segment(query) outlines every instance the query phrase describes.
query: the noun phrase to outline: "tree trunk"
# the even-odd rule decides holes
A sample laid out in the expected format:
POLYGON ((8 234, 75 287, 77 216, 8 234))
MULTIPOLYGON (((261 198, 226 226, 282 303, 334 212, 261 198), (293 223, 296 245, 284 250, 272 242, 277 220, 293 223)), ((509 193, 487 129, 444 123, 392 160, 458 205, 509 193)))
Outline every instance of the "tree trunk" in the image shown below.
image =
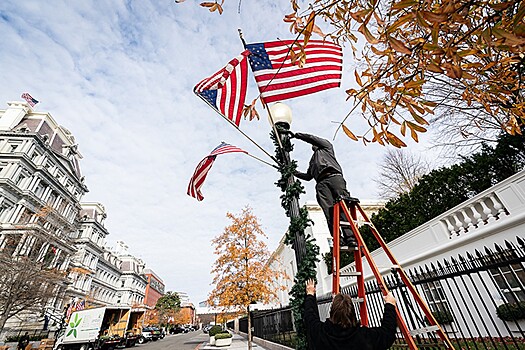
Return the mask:
POLYGON ((248 313, 248 350, 252 350, 252 341, 251 318, 249 305, 247 309, 248 313))
POLYGON ((9 317, 9 315, 8 317, 11 308, 9 304, 6 305, 6 310, 2 310, 4 311, 0 314, 0 332, 2 331, 9 317))

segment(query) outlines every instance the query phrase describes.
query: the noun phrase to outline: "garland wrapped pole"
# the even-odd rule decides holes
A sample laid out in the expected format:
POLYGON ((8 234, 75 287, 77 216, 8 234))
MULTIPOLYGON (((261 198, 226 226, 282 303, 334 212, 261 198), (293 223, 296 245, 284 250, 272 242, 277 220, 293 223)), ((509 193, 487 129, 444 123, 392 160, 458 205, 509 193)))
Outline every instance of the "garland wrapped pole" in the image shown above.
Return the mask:
POLYGON ((289 136, 286 132, 289 128, 289 124, 281 122, 276 122, 274 130, 270 135, 276 147, 276 157, 280 165, 279 170, 281 177, 276 183, 283 193, 281 197, 281 204, 290 220, 290 224, 285 240, 285 244, 291 245, 295 252, 296 261, 298 270, 294 280, 295 283, 290 292, 292 309, 297 336, 296 341, 296 349, 300 350, 304 350, 308 349, 303 319, 303 306, 305 295, 305 282, 309 279, 316 279, 316 263, 319 262, 319 248, 316 244, 314 239, 309 235, 305 235, 305 230, 310 224, 307 209, 299 207, 299 198, 300 194, 305 193, 304 188, 299 180, 295 179, 294 174, 298 164, 290 158, 290 152, 294 150, 289 136), (275 130, 276 130, 279 136, 276 135, 275 130))

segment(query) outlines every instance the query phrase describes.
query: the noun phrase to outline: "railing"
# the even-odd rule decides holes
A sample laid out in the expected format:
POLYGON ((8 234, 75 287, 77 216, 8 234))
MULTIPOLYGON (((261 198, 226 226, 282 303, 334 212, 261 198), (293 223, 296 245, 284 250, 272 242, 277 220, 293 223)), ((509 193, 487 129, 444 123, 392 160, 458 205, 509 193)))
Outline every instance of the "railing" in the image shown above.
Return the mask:
POLYGON ((445 216, 440 220, 448 230, 449 236, 450 238, 471 232, 476 229, 489 224, 510 214, 495 192, 491 192, 485 195, 484 195, 479 198, 475 198, 463 207, 458 209, 457 211, 445 216))
MULTIPOLYGON (((505 349, 512 350, 525 349, 525 239, 516 236, 515 242, 505 242, 505 246, 496 245, 464 254, 430 263, 406 271, 419 293, 426 301, 434 315, 457 349, 505 349), (503 314, 504 305, 512 306, 512 310, 518 319, 504 320, 500 318, 512 318, 512 313, 503 314)), ((290 307, 274 310, 256 311, 252 313, 254 332, 254 336, 287 345, 293 342, 293 325, 290 307)), ((412 331, 422 329, 426 324, 425 317, 396 273, 394 272, 384 277, 385 282, 396 298, 398 307, 403 318, 412 331)), ((379 287, 375 281, 369 281, 365 285, 370 326, 378 326, 381 320, 384 302, 379 287)), ((322 319, 327 318, 331 302, 330 294, 318 299, 320 315, 322 319)), ((429 332, 415 336, 416 343, 427 349, 424 344, 435 343, 429 332)), ((406 345, 400 332, 392 349, 406 349, 406 345)), ((357 298, 357 287, 351 286, 343 288, 341 292, 357 298)), ((248 321, 240 319, 240 328, 243 333, 242 324, 248 321)))
POLYGON ((30 341, 38 341, 49 337, 50 331, 48 330, 34 329, 27 329, 23 328, 21 329, 4 329, 2 332, 2 337, 5 343, 10 342, 18 342, 19 338, 27 332, 29 337, 30 341))

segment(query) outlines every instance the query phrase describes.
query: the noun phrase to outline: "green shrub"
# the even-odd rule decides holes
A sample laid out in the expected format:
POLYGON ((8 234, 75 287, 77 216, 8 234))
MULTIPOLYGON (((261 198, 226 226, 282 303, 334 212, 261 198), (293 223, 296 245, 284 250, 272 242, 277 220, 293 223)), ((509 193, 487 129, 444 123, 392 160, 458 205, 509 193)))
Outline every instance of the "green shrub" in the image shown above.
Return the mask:
POLYGON ((210 328, 209 332, 208 332, 210 337, 222 332, 223 331, 221 326, 217 325, 215 325, 210 328))
POLYGON ((215 338, 216 340, 221 339, 225 339, 233 337, 231 336, 233 335, 228 332, 220 332, 222 333, 217 333, 215 336, 215 338))
POLYGON ((437 322, 437 323, 442 324, 449 324, 453 322, 454 320, 452 313, 448 310, 442 310, 438 311, 432 312, 433 315, 437 322))
POLYGON ((517 303, 509 303, 503 304, 497 307, 496 311, 498 316, 501 320, 508 321, 512 321, 521 319, 525 319, 525 301, 521 301, 517 303))

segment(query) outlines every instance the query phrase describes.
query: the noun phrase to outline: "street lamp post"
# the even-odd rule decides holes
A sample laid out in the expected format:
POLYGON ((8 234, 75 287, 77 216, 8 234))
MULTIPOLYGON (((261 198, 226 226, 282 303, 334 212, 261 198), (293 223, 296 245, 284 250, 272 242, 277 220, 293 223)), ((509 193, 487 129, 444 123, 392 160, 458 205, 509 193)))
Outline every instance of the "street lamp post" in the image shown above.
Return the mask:
MULTIPOLYGON (((281 152, 284 168, 289 167, 291 164, 290 152, 291 148, 290 134, 282 131, 289 131, 292 120, 292 111, 288 106, 280 102, 275 102, 269 109, 269 118, 277 140, 279 144, 279 148, 278 152, 281 152)), ((303 230, 297 230, 294 235, 293 247, 294 249, 297 267, 300 268, 302 260, 306 253, 305 238, 303 230)), ((289 203, 288 214, 292 222, 300 217, 299 204, 298 196, 294 196, 289 203)), ((287 191, 294 185, 296 181, 293 173, 289 173, 287 179, 287 191)))

